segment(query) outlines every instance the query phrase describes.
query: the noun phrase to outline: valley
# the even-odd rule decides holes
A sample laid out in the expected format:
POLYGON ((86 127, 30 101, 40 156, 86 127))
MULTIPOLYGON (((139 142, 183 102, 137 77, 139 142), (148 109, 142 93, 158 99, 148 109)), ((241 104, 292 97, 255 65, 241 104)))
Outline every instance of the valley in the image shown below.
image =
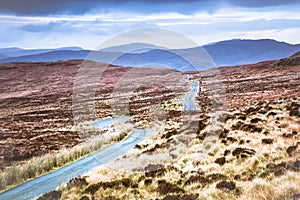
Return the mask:
MULTIPOLYGON (((87 85, 82 87, 96 87, 95 99, 86 99, 84 94, 79 105, 72 103, 72 91, 81 60, 62 61, 50 63, 14 63, 2 64, 0 68, 6 71, 6 76, 0 77, 6 88, 1 91, 1 169, 3 173, 17 166, 27 165, 28 160, 34 161, 45 155, 55 155, 64 149, 71 150, 81 144, 88 143, 88 139, 99 137, 102 143, 95 148, 79 153, 75 157, 48 170, 54 170, 89 154, 124 139, 134 129, 156 128, 155 134, 151 134, 127 150, 122 152, 123 156, 107 160, 107 164, 97 167, 92 170, 85 170, 86 176, 72 179, 66 186, 61 186, 58 190, 47 193, 39 199, 124 199, 133 198, 146 199, 150 196, 159 199, 244 199, 249 192, 256 199, 262 199, 265 194, 271 192, 275 194, 274 199, 279 198, 287 199, 297 195, 299 178, 299 107, 299 87, 300 73, 298 53, 291 57, 279 60, 263 62, 257 64, 215 68, 199 72, 182 73, 171 69, 156 69, 109 66, 95 86, 87 85), (124 116, 124 112, 130 115, 132 122, 124 126, 123 122, 101 128, 90 126, 98 120, 124 116), (93 120, 84 111, 84 102, 95 101, 95 110, 93 120), (194 101, 196 105, 188 106, 180 100, 185 98, 194 101), (199 83, 199 88, 192 93, 188 94, 189 89, 195 89, 195 83, 199 83), (74 106, 78 106, 80 115, 73 112, 74 106), (122 136, 118 138, 124 127, 128 127, 122 136), (161 77, 167 77, 165 82, 161 77)), ((105 64, 88 61, 97 69, 105 66, 105 64)), ((31 175, 29 179, 47 172, 47 170, 31 175)), ((6 180, 4 175, 1 180, 6 180)))

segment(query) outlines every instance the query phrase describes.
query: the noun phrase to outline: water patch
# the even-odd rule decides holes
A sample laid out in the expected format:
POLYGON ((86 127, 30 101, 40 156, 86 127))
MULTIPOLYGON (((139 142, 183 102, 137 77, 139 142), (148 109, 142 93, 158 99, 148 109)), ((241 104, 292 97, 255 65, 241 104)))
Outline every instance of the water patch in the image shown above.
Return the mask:
POLYGON ((128 117, 123 117, 121 118, 110 118, 97 121, 92 123, 92 126, 94 126, 98 128, 104 129, 108 129, 112 127, 111 126, 115 123, 120 122, 124 122, 130 120, 130 118, 128 117))

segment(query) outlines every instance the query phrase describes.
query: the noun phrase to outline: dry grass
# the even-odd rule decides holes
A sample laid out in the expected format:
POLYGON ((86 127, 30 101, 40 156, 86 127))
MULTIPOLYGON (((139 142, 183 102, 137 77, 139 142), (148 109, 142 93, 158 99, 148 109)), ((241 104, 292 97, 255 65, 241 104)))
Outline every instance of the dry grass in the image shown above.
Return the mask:
MULTIPOLYGON (((244 200, 269 199, 274 200, 291 199, 292 195, 300 193, 300 177, 299 170, 290 169, 294 162, 300 159, 299 154, 287 154, 286 149, 300 139, 298 134, 284 137, 283 133, 291 133, 296 131, 300 125, 295 116, 290 116, 287 107, 289 100, 283 100, 274 102, 267 101, 259 105, 249 106, 227 113, 227 116, 234 116, 217 126, 206 120, 206 127, 199 132, 191 126, 187 125, 191 129, 173 135, 168 139, 164 138, 164 129, 141 142, 139 148, 135 148, 128 152, 125 157, 120 158, 110 163, 108 168, 101 167, 89 174, 88 180, 91 186, 99 183, 112 182, 128 177, 132 184, 128 187, 121 186, 109 188, 99 187, 95 193, 84 193, 85 188, 62 189, 64 199, 80 198, 84 195, 98 199, 103 199, 107 197, 115 197, 121 199, 156 199, 171 198, 184 199, 198 194, 198 199, 239 199, 244 200), (157 163, 164 164, 164 168, 150 176, 142 169, 150 163, 157 163), (160 193, 161 188, 169 188, 161 185, 161 180, 165 180, 176 188, 182 188, 185 192, 181 194, 180 189, 176 189, 172 192, 160 193), (244 149, 252 149, 256 152, 245 157, 233 155, 233 151, 239 148, 244 149), (235 183, 234 189, 217 189, 217 185, 226 180, 235 183), (227 136, 218 138, 219 135, 210 134, 220 129, 228 131, 227 136), (227 161, 222 165, 214 162, 223 155, 227 161), (284 170, 279 167, 272 171, 267 167, 271 165, 284 165, 284 170), (250 107, 257 107, 258 111, 251 113, 247 113, 250 107), (174 159, 169 157, 175 150, 180 154, 174 159), (207 133, 203 140, 196 136, 204 132, 207 133), (233 127, 238 123, 247 125, 237 129, 233 127), (266 138, 272 139, 270 144, 261 142, 266 138), (267 115, 271 112, 276 112, 276 115, 267 115), (282 127, 280 121, 288 124, 282 127), (131 166, 125 170, 126 164, 131 166), (153 152, 146 151, 153 148, 153 152), (265 112, 266 107, 270 109, 265 112), (256 125, 251 126, 246 124, 256 125)), ((172 122, 168 122, 167 129, 176 127, 179 131, 181 126, 177 126, 172 122)), ((299 102, 299 99, 293 101, 299 102)))
POLYGON ((55 154, 51 153, 25 161, 23 163, 6 169, 0 173, 0 191, 3 191, 9 189, 39 176, 67 165, 68 164, 80 159, 94 152, 104 148, 114 143, 123 140, 127 136, 131 129, 127 129, 117 134, 108 134, 102 135, 92 138, 84 143, 68 149, 63 149, 55 154))

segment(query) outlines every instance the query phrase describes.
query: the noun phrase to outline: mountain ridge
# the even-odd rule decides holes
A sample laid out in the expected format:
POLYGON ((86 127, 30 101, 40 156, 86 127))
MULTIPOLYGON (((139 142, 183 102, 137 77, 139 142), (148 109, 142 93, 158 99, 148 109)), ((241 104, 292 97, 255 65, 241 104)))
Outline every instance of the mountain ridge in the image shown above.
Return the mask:
POLYGON ((181 57, 182 54, 177 55, 179 51, 185 55, 190 56, 194 58, 206 51, 213 61, 216 66, 230 66, 255 63, 268 60, 274 60, 288 57, 300 51, 300 44, 291 44, 270 39, 251 40, 245 39, 234 39, 232 40, 227 40, 187 49, 163 49, 152 44, 134 43, 111 47, 102 49, 99 51, 84 50, 79 47, 64 47, 56 49, 35 49, 27 50, 16 48, 5 48, 9 51, 8 55, 4 53, 5 49, 0 49, 0 63, 15 62, 48 62, 61 60, 80 59, 86 59, 91 52, 92 54, 91 60, 102 62, 112 62, 109 64, 116 64, 120 66, 131 66, 136 67, 151 64, 164 65, 164 66, 177 69, 181 71, 190 70, 193 68, 188 61, 181 57), (127 52, 131 53, 123 53, 122 51, 127 52))

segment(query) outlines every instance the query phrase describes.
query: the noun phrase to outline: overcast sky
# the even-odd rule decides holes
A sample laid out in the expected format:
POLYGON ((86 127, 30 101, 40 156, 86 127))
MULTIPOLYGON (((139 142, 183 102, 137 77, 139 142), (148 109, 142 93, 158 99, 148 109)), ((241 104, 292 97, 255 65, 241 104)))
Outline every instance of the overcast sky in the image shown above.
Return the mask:
POLYGON ((201 45, 222 40, 237 38, 248 39, 270 38, 295 44, 300 42, 300 0, 192 0, 188 1, 170 0, 161 1, 153 0, 136 1, 132 0, 103 0, 99 1, 93 0, 11 0, 9 1, 0 1, 0 48, 9 47, 34 48, 53 48, 67 46, 79 46, 90 49, 96 49, 104 40, 123 32, 146 27, 159 27, 176 31, 189 37, 201 45))

